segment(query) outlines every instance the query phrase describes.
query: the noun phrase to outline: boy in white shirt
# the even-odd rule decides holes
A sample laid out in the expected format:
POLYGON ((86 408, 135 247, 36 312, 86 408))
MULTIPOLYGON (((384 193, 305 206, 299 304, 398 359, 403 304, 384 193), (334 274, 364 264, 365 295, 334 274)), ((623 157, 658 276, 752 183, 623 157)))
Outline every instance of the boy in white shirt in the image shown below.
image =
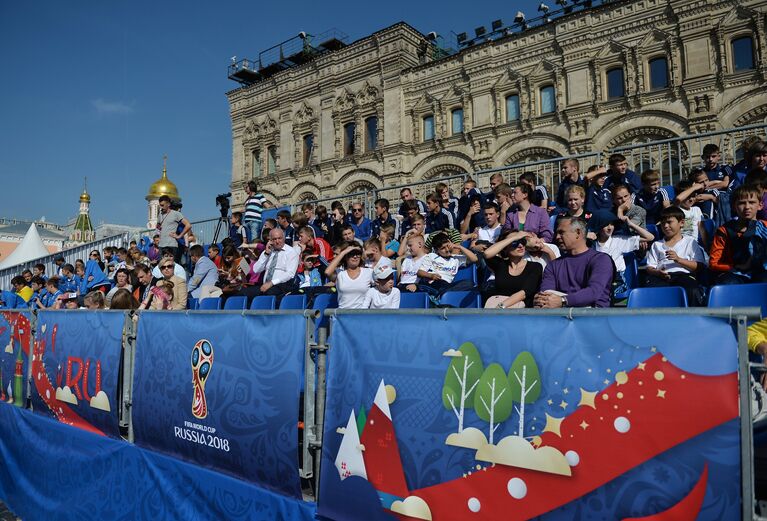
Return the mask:
POLYGON ((478 259, 474 252, 458 244, 452 243, 447 234, 441 233, 436 235, 432 241, 432 247, 435 253, 430 253, 426 255, 417 273, 420 279, 419 290, 427 292, 432 297, 439 297, 446 291, 450 290, 457 291, 474 289, 473 281, 467 280, 458 281, 454 283, 453 280, 461 266, 466 265, 466 261, 476 263, 478 259), (453 252, 465 254, 466 259, 462 260, 453 256, 453 252))
POLYGON ((608 211, 601 210, 593 214, 589 222, 589 227, 597 233, 597 240, 592 244, 595 250, 610 255, 613 260, 616 270, 616 276, 618 284, 614 284, 613 289, 614 295, 621 294, 627 290, 624 273, 626 269, 624 254, 638 250, 641 243, 651 243, 654 239, 653 234, 632 221, 626 213, 619 217, 608 211), (635 235, 613 235, 616 228, 616 223, 624 223, 635 235))
POLYGON ((381 243, 381 240, 377 237, 372 237, 364 242, 364 251, 363 251, 365 262, 365 266, 372 269, 385 266, 392 268, 394 264, 392 260, 382 254, 386 246, 381 243))
POLYGON ((701 289, 695 275, 706 263, 706 255, 696 239, 682 233, 684 222, 684 213, 679 207, 671 206, 662 210, 660 214, 660 227, 664 240, 654 242, 647 254, 647 287, 657 287, 680 286, 686 291, 689 306, 703 306, 701 289))
POLYGON ((408 236, 406 245, 410 253, 407 257, 402 257, 398 260, 399 264, 398 277, 398 288, 402 291, 414 292, 418 291, 417 283, 418 279, 418 271, 427 253, 424 243, 423 235, 417 233, 413 233, 408 236))
POLYGON ((400 304, 400 290, 394 287, 394 273, 392 267, 388 265, 383 265, 373 269, 373 278, 375 286, 369 289, 365 295, 362 307, 364 309, 398 309, 400 304))
POLYGON ((702 244, 708 244, 708 238, 704 227, 702 223, 703 217, 701 209, 695 205, 698 199, 698 195, 702 193, 706 186, 686 180, 683 180, 675 187, 676 195, 674 202, 684 214, 684 219, 682 231, 683 235, 688 236, 696 240, 700 237, 702 244))

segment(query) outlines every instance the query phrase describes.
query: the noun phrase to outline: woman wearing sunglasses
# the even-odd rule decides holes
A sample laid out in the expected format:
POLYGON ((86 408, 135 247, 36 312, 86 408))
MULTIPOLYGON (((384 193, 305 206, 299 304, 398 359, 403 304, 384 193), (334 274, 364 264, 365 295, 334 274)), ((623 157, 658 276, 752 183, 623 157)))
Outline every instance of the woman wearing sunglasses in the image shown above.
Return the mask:
POLYGON ((362 309, 367 291, 371 287, 373 270, 364 266, 361 247, 356 243, 343 243, 341 251, 328 266, 325 272, 329 279, 336 282, 338 297, 338 308, 362 309), (343 264, 343 268, 339 267, 343 264))
POLYGON ((488 297, 485 308, 515 308, 532 307, 534 297, 540 286, 542 275, 542 266, 536 262, 531 262, 525 259, 527 241, 533 235, 523 231, 504 230, 496 243, 487 248, 484 254, 487 265, 495 274, 495 287, 488 292, 488 297))

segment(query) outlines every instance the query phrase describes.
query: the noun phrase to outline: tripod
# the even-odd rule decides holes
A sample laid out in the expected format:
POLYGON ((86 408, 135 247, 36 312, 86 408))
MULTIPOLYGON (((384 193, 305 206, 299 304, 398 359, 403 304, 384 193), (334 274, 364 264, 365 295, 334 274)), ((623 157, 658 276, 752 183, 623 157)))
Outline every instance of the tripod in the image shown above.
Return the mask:
POLYGON ((218 239, 221 231, 224 230, 227 237, 228 237, 229 222, 228 215, 228 208, 225 214, 222 209, 221 215, 217 223, 212 243, 218 243, 218 239))

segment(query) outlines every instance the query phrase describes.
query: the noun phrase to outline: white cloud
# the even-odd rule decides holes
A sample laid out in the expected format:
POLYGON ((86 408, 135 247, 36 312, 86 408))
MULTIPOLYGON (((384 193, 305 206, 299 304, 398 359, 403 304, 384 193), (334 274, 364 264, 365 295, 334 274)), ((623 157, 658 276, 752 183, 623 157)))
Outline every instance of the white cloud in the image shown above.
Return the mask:
POLYGON ((132 105, 121 101, 110 101, 99 98, 91 101, 91 104, 99 114, 109 115, 114 114, 129 114, 135 111, 132 105))

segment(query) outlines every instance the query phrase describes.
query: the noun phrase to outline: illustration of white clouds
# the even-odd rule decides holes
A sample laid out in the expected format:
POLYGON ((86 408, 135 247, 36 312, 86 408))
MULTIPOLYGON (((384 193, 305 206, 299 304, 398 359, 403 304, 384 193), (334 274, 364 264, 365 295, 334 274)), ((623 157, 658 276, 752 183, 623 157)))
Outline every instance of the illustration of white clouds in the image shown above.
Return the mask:
POLYGON ((431 521, 432 517, 428 504, 422 499, 416 496, 409 496, 403 501, 394 501, 391 506, 390 510, 401 515, 419 519, 431 521))
POLYGON ((91 398, 90 403, 91 407, 109 412, 111 410, 109 401, 108 397, 104 391, 100 391, 96 395, 91 398))
POLYGON ((7 353, 13 353, 13 342, 12 338, 9 342, 9 344, 5 347, 4 351, 7 353))
POLYGON ((483 432, 478 429, 471 427, 469 427, 464 429, 461 433, 451 433, 446 439, 445 444, 448 445, 465 448, 478 450, 489 443, 483 432))
POLYGON ((68 386, 61 388, 56 388, 55 396, 57 400, 75 405, 78 405, 78 401, 76 397, 68 386))
POLYGON ((446 351, 443 352, 442 355, 448 357, 461 357, 463 353, 455 349, 451 348, 446 351))
POLYGON ((489 462, 503 465, 568 476, 572 476, 570 466, 564 455, 558 450, 552 447, 541 447, 537 449, 521 436, 506 436, 497 445, 487 444, 479 449, 475 456, 476 460, 489 462))
POLYGON ((46 332, 47 328, 47 324, 43 324, 41 327, 41 332, 44 334, 46 332))

